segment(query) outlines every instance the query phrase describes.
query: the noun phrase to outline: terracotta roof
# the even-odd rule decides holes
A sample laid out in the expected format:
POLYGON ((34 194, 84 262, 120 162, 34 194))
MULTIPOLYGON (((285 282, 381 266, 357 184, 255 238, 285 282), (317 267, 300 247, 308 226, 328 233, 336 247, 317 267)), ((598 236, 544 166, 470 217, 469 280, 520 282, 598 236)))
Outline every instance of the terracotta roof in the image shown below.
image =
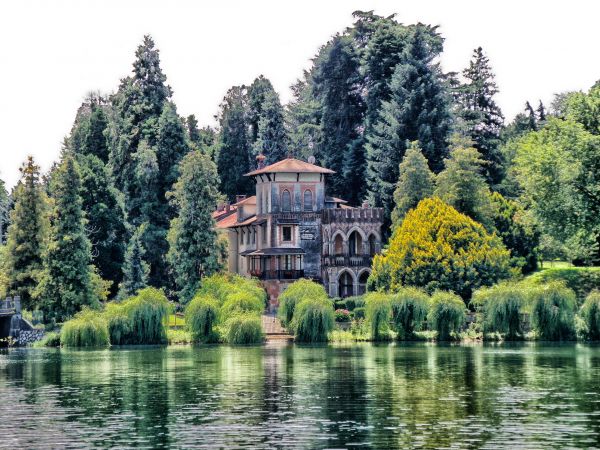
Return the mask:
POLYGON ((336 172, 331 170, 293 158, 287 158, 265 167, 245 174, 245 176, 253 176, 266 173, 276 173, 280 172, 289 173, 316 173, 331 174, 336 172))
POLYGON ((256 205, 256 196, 250 196, 252 197, 248 197, 234 204, 233 206, 238 207, 236 206, 248 204, 249 205, 256 205))
POLYGON ((306 252, 301 248, 289 248, 267 248, 256 250, 248 254, 251 256, 267 256, 280 255, 291 254, 295 255, 299 254, 303 254, 306 252))
POLYGON ((216 223, 216 228, 219 229, 225 229, 230 227, 237 223, 237 214, 232 214, 228 216, 221 220, 216 223))

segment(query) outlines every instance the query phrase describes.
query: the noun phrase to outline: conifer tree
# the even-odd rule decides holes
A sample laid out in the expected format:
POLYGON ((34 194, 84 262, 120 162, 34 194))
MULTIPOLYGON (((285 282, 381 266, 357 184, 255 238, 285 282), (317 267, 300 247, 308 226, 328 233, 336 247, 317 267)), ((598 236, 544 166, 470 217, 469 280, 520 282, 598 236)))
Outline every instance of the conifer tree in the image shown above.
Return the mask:
POLYGON ((528 128, 531 130, 536 131, 538 127, 537 126, 537 118, 536 113, 531 105, 527 100, 525 106, 525 111, 527 115, 528 119, 528 128))
POLYGON ((185 123, 188 137, 191 143, 195 144, 199 148, 201 147, 202 141, 199 128, 198 127, 198 122, 195 115, 191 114, 185 119, 185 123))
POLYGON ((85 154, 92 154, 102 161, 105 165, 108 161, 109 153, 107 137, 106 138, 105 132, 108 126, 108 118, 103 106, 94 101, 91 104, 91 113, 89 117, 87 131, 84 137, 83 146, 81 152, 85 154))
POLYGON ((544 105, 540 99, 538 107, 536 111, 537 115, 537 120, 540 122, 545 122, 547 119, 546 109, 544 105))
POLYGON ((347 200, 354 204, 358 204, 364 195, 364 176, 365 168, 364 145, 361 133, 365 106, 360 91, 359 59, 353 47, 350 37, 337 35, 322 51, 315 63, 315 69, 313 77, 315 96, 319 100, 321 111, 321 122, 319 159, 324 166, 336 172, 328 180, 328 188, 332 193, 345 195, 347 200))
POLYGON ((484 175, 490 184, 496 184, 500 182, 502 177, 502 162, 499 148, 500 142, 500 134, 503 126, 504 118, 499 107, 495 102, 494 97, 498 90, 488 59, 484 54, 482 48, 478 47, 474 51, 469 67, 462 72, 467 83, 460 87, 461 94, 459 97, 462 115, 467 127, 468 136, 474 143, 474 147, 481 153, 482 157, 487 163, 484 169, 484 175))
POLYGON ((233 200, 237 194, 251 194, 253 187, 250 179, 242 175, 250 171, 250 150, 247 127, 246 109, 246 94, 244 86, 235 86, 229 90, 221 105, 219 146, 217 160, 218 171, 221 177, 221 191, 228 199, 233 200))
POLYGON ((143 226, 137 229, 133 234, 128 244, 123 267, 123 280, 119 287, 119 298, 123 299, 129 297, 136 295, 138 291, 148 286, 147 285, 149 272, 149 267, 145 260, 145 251, 140 237, 144 234, 143 226))
POLYGON ((259 122, 264 116, 264 104, 268 96, 275 97, 279 101, 278 97, 270 80, 260 74, 247 89, 247 119, 250 129, 248 137, 250 144, 253 145, 258 138, 259 132, 259 122))
POLYGON ((7 294, 13 296, 17 295, 21 297, 23 307, 30 310, 36 307, 33 298, 33 292, 38 282, 40 273, 42 269, 42 257, 49 228, 48 217, 48 200, 40 181, 40 167, 34 163, 33 157, 29 156, 26 163, 21 167, 21 179, 14 190, 14 208, 10 214, 10 223, 7 234, 7 273, 9 281, 7 294))
POLYGON ((287 137, 284 125, 283 109, 280 103, 278 95, 274 92, 266 92, 262 107, 262 111, 258 126, 257 138, 253 145, 253 151, 254 155, 263 154, 266 158, 267 164, 272 164, 287 157, 287 137))
POLYGON ((467 142, 454 142, 449 158, 445 160, 445 169, 437 175, 435 195, 454 208, 459 212, 482 224, 491 231, 493 225, 491 221, 492 211, 490 200, 490 191, 483 173, 483 168, 487 162, 475 148, 467 146, 467 142))
POLYGON ((6 189, 4 181, 0 178, 0 246, 5 242, 5 237, 9 222, 10 200, 9 194, 6 189))
POLYGON ((382 103, 379 118, 372 131, 367 134, 367 178, 369 199, 372 205, 384 207, 385 221, 389 225, 393 201, 393 194, 398 175, 399 165, 404 155, 408 142, 418 140, 431 169, 435 172, 441 171, 443 159, 447 153, 447 141, 450 128, 450 115, 448 103, 448 95, 441 80, 438 66, 431 62, 435 53, 430 49, 423 29, 417 27, 410 43, 404 52, 402 62, 396 68, 391 80, 391 100, 382 103))
POLYGON ((173 191, 169 194, 178 213, 177 217, 171 221, 171 226, 168 237, 170 247, 168 257, 179 293, 180 301, 186 303, 193 297, 200 284, 200 277, 204 275, 210 275, 221 268, 219 259, 221 252, 218 242, 212 213, 216 209, 220 196, 217 188, 219 183, 216 167, 209 157, 197 151, 194 151, 185 156, 180 165, 181 175, 174 187, 173 191))
POLYGON ((427 159, 424 157, 417 141, 412 141, 399 167, 399 177, 394 194, 395 207, 392 213, 392 222, 394 229, 400 224, 407 212, 417 206, 418 203, 425 198, 432 196, 435 188, 435 176, 428 167, 427 159))
POLYGON ((58 168, 53 181, 54 210, 51 216, 50 238, 47 251, 44 256, 44 269, 35 296, 40 301, 46 320, 53 319, 60 322, 80 311, 83 306, 97 306, 98 300, 92 285, 91 246, 85 231, 85 222, 80 193, 81 183, 78 165, 73 157, 67 155, 58 168))

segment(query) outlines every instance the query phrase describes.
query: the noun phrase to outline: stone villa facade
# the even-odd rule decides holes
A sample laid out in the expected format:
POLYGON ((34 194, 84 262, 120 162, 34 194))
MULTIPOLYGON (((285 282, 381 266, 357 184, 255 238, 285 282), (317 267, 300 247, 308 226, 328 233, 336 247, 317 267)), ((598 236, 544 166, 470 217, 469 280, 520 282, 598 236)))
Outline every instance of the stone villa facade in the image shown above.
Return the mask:
POLYGON ((259 168, 245 175, 254 178, 256 185, 256 195, 249 197, 239 196, 235 204, 221 206, 214 214, 218 229, 227 234, 229 247, 228 270, 246 276, 254 276, 260 279, 267 291, 272 309, 277 308, 277 297, 287 285, 299 278, 309 278, 322 283, 331 297, 345 297, 364 293, 373 255, 381 250, 382 208, 356 207, 347 206, 347 201, 326 195, 326 176, 335 172, 301 160, 288 158, 268 166, 259 168))

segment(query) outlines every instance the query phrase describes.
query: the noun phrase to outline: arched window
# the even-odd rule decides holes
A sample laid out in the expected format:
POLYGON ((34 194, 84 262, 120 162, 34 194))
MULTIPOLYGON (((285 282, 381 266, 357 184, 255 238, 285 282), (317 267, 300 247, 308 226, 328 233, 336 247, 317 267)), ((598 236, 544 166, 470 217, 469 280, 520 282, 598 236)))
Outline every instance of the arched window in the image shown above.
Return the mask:
POLYGON ((313 209, 313 195, 311 190, 305 190, 304 192, 303 203, 303 207, 304 211, 312 211, 313 209))
POLYGON ((291 210, 291 196, 289 191, 285 189, 282 193, 282 211, 285 212, 290 212, 291 210))

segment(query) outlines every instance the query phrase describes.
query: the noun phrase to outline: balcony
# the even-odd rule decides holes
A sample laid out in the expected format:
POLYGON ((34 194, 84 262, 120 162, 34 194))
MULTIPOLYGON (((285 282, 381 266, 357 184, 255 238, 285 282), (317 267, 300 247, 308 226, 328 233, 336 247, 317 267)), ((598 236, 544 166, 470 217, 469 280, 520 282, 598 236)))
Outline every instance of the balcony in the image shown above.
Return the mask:
POLYGON ((333 266, 342 267, 370 267, 372 262, 372 256, 366 255, 327 255, 323 257, 323 265, 333 267, 333 266))
POLYGON ((296 280, 304 277, 304 270, 267 270, 263 271, 251 271, 252 276, 255 276, 261 280, 296 280))

